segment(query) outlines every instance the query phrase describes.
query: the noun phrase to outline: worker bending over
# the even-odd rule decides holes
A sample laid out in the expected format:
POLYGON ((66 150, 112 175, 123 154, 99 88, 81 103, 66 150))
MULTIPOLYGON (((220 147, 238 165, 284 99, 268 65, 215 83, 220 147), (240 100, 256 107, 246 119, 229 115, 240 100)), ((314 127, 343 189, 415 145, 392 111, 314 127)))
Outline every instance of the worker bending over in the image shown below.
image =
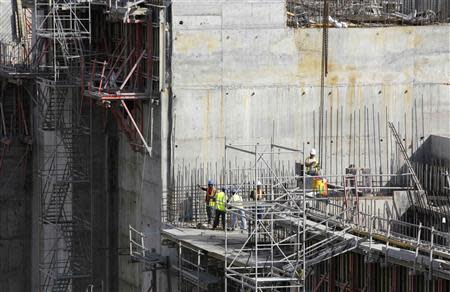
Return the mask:
POLYGON ((223 188, 218 192, 216 193, 215 198, 215 218, 213 226, 213 230, 215 230, 219 223, 219 219, 223 220, 222 221, 222 225, 224 231, 225 230, 226 208, 227 200, 227 196, 225 193, 225 188, 223 188))
POLYGON ((214 199, 216 194, 216 190, 214 186, 214 181, 210 179, 208 181, 208 187, 206 188, 202 187, 199 185, 197 185, 199 188, 206 192, 205 198, 206 210, 207 214, 208 224, 211 224, 212 219, 214 216, 215 203, 214 199))

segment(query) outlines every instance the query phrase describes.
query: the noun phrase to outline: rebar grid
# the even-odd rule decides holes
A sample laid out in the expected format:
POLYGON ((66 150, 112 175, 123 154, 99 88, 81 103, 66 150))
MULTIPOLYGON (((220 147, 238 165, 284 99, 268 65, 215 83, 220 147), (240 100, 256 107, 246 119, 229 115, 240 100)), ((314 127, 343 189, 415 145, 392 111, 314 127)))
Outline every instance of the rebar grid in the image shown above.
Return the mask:
POLYGON ((327 2, 329 19, 328 24, 339 28, 350 26, 376 26, 399 25, 424 25, 436 23, 445 23, 449 22, 450 10, 450 5, 448 1, 436 0, 425 1, 407 0, 365 0, 361 1, 349 0, 334 1, 326 0, 287 0, 287 5, 288 25, 294 27, 304 27, 322 25, 325 5, 327 2))
MULTIPOLYGON (((448 256, 450 252, 448 245, 450 238, 445 232, 432 227, 403 221, 360 209, 359 199, 363 196, 391 195, 396 191, 407 191, 413 199, 423 197, 417 189, 413 178, 415 174, 410 171, 401 155, 397 155, 397 172, 393 174, 373 174, 361 171, 338 175, 305 176, 301 171, 294 171, 296 165, 294 161, 303 156, 303 151, 277 145, 228 145, 223 163, 211 164, 204 168, 196 169, 188 164, 175 175, 174 188, 163 194, 163 221, 176 226, 205 228, 206 216, 205 205, 202 194, 197 185, 205 182, 207 178, 215 178, 218 189, 230 190, 235 189, 242 195, 244 202, 238 205, 228 204, 227 215, 244 215, 251 227, 248 236, 239 249, 228 247, 227 241, 232 239, 227 236, 235 233, 226 231, 226 260, 225 267, 227 280, 233 280, 233 285, 255 289, 263 289, 299 288, 304 287, 305 280, 314 265, 356 248, 363 242, 371 244, 378 240, 385 242, 393 241, 404 248, 416 250, 420 253, 431 252, 432 263, 437 257, 432 254, 438 252, 448 256), (312 179, 325 178, 330 182, 327 197, 320 196, 316 189, 312 187, 312 179), (253 201, 248 195, 259 179, 262 183, 267 197, 262 201, 253 201), (230 152, 237 152, 252 158, 253 162, 237 166, 225 162, 234 160, 230 152)), ((434 207, 423 205, 430 212, 439 212, 434 207)), ((386 244, 386 257, 390 247, 386 244)), ((427 269, 433 270, 431 265, 427 269)))

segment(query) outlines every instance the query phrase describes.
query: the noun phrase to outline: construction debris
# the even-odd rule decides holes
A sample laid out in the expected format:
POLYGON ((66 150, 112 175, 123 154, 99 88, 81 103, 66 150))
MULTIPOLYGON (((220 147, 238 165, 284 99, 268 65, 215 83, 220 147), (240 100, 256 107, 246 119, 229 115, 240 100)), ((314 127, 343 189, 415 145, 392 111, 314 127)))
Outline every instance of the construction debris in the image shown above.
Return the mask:
POLYGON ((317 1, 309 0, 290 0, 287 4, 287 10, 288 22, 291 26, 298 27, 318 27, 322 22, 322 15, 325 3, 328 7, 329 15, 329 23, 331 27, 342 28, 350 26, 365 26, 369 25, 373 26, 386 25, 424 25, 439 22, 446 22, 448 19, 448 4, 442 3, 438 1, 430 1, 417 8, 408 1, 356 1, 352 0, 346 1, 327 1, 321 0, 317 1))

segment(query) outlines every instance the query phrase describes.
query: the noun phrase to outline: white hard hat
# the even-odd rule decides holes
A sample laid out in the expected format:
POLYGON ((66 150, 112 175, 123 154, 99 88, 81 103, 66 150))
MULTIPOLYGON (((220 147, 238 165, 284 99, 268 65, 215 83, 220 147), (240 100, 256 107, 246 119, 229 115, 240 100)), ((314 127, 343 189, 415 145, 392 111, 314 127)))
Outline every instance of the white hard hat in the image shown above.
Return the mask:
POLYGON ((316 155, 316 151, 313 147, 310 152, 310 155, 316 155))
POLYGON ((261 186, 263 184, 259 181, 257 181, 256 185, 259 186, 261 186))

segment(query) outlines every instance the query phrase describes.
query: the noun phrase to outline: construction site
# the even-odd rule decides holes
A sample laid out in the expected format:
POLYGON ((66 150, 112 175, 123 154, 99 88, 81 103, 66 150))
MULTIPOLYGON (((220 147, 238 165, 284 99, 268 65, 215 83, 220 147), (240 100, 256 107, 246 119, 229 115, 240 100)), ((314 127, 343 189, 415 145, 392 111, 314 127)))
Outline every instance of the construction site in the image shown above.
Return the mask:
POLYGON ((11 0, 0 1, 0 291, 69 292, 232 291, 450 292, 450 0, 11 0))

